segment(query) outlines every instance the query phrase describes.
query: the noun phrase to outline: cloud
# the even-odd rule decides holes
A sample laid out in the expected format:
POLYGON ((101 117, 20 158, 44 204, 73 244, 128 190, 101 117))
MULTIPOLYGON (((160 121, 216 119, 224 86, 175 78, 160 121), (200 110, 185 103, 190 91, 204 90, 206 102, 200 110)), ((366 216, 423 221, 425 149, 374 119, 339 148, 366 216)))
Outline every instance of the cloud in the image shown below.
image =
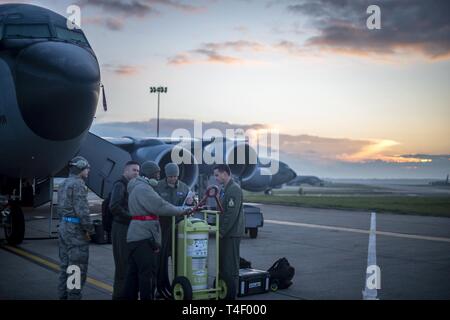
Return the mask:
POLYGON ((10 3, 19 4, 23 4, 28 3, 24 0, 0 0, 0 4, 12 4, 10 3))
MULTIPOLYGON (((155 133, 156 123, 156 119, 151 119, 148 121, 116 122, 97 123, 93 128, 95 132, 102 136, 119 137, 129 135, 129 132, 133 132, 134 136, 150 136, 155 133)), ((194 120, 190 119, 170 119, 162 118, 160 120, 161 136, 171 136, 172 132, 180 128, 187 129, 194 137, 194 120)), ((256 129, 254 130, 265 128, 266 126, 262 124, 253 124, 249 125, 237 124, 221 121, 215 121, 211 122, 202 122, 202 129, 205 131, 209 129, 217 129, 224 133, 228 129, 243 129, 241 130, 256 129)))
POLYGON ((306 47, 328 50, 334 52, 359 55, 392 55, 396 53, 412 52, 421 54, 429 59, 445 59, 450 58, 450 20, 448 16, 450 11, 450 2, 446 0, 430 0, 426 1, 418 0, 400 1, 380 0, 376 2, 365 0, 332 0, 304 0, 299 3, 287 6, 287 11, 305 17, 317 29, 318 34, 310 37, 305 43, 306 47), (366 26, 366 19, 370 16, 366 12, 367 7, 372 4, 377 4, 381 10, 381 30, 369 30, 366 26))
POLYGON ((189 54, 183 53, 181 53, 169 58, 168 60, 168 64, 175 65, 181 65, 190 64, 194 63, 193 59, 191 58, 189 54))
MULTIPOLYGON (((103 11, 112 15, 111 17, 97 17, 86 23, 95 23, 115 31, 123 29, 125 20, 129 20, 131 18, 143 18, 152 15, 159 15, 162 13, 155 7, 160 6, 164 6, 178 10, 191 13, 202 12, 206 10, 206 8, 192 5, 172 0, 79 0, 78 3, 81 7, 94 7, 101 8, 103 11)), ((82 21, 85 22, 86 18, 82 21)))
POLYGON ((424 157, 420 158, 412 156, 390 155, 385 153, 392 147, 399 145, 399 143, 391 140, 376 140, 366 145, 357 152, 352 154, 342 154, 336 157, 337 159, 348 162, 359 162, 376 161, 380 161, 394 163, 421 163, 432 162, 432 159, 426 158, 424 157))
POLYGON ((241 51, 245 50, 256 51, 263 51, 265 47, 263 44, 257 42, 251 41, 241 40, 237 40, 239 41, 230 41, 215 43, 209 43, 203 44, 204 48, 217 51, 218 50, 232 50, 241 51))
POLYGON ((120 14, 127 17, 133 16, 138 17, 143 17, 149 14, 155 14, 158 12, 147 3, 143 1, 131 0, 132 1, 118 0, 81 0, 79 3, 80 6, 88 7, 86 6, 100 7, 103 11, 115 14, 120 14))
MULTIPOLYGON (((392 140, 383 139, 363 140, 339 138, 334 138, 314 136, 305 134, 301 135, 291 135, 280 133, 279 140, 279 150, 284 154, 325 164, 334 162, 357 163, 383 162, 388 163, 426 163, 435 160, 439 157, 445 159, 446 155, 429 157, 428 155, 397 155, 392 151, 393 147, 400 145, 400 143, 392 140)), ((118 128, 141 130, 140 135, 143 136, 150 134, 149 129, 156 126, 156 120, 151 118, 150 122, 122 122, 98 124, 97 130, 102 129, 107 131, 100 131, 101 135, 114 136, 115 131, 118 136, 127 134, 118 128)), ((254 130, 269 129, 269 126, 262 124, 252 124, 246 125, 234 124, 226 122, 215 121, 202 123, 203 131, 212 128, 217 129, 225 134, 225 130, 230 129, 254 130)), ((182 119, 161 119, 162 135, 170 136, 175 129, 182 128, 187 129, 193 136, 194 124, 194 120, 182 119)))
POLYGON ((83 25, 97 25, 105 27, 110 30, 113 31, 118 31, 123 29, 124 27, 124 20, 123 18, 111 17, 101 17, 98 16, 94 17, 84 17, 82 23, 83 21, 83 25))
POLYGON ((165 5, 171 7, 184 11, 189 12, 202 12, 206 11, 206 8, 204 7, 191 5, 176 1, 170 0, 147 0, 149 3, 165 5))
POLYGON ((108 29, 115 31, 123 29, 124 23, 124 22, 122 19, 118 18, 106 18, 105 25, 106 25, 108 29))
POLYGON ((122 14, 125 16, 133 16, 142 17, 151 14, 156 14, 160 12, 154 8, 156 6, 164 6, 187 12, 201 12, 207 9, 204 7, 196 6, 172 0, 80 0, 79 3, 82 6, 86 6, 101 7, 105 12, 122 14))
MULTIPOLYGON (((392 140, 383 139, 377 140, 362 140, 339 138, 334 138, 314 136, 305 134, 301 135, 291 135, 280 133, 279 140, 279 150, 285 154, 324 163, 337 162, 360 163, 366 163, 376 161, 390 163, 424 163, 436 160, 438 156, 431 158, 427 155, 397 155, 392 150, 393 147, 400 145, 400 143, 392 140)), ((260 124, 241 125, 224 122, 216 121, 202 123, 203 131, 212 128, 217 129, 225 134, 225 130, 230 129, 254 130, 269 129, 268 125, 260 124)), ((194 124, 194 120, 182 119, 161 119, 161 128, 163 128, 163 135, 170 136, 173 131, 179 128, 184 128, 193 134, 194 124)), ((142 130, 141 135, 144 136, 149 134, 148 130, 156 125, 155 119, 151 119, 150 122, 132 122, 128 123, 122 122, 100 124, 98 128, 102 127, 114 130, 118 128, 132 128, 142 130)), ((111 136, 113 132, 108 131, 102 133, 111 136)), ((445 154, 441 158, 445 159, 445 154)))
POLYGON ((202 49, 198 49, 193 51, 193 52, 203 56, 207 58, 206 59, 205 62, 214 63, 232 64, 241 63, 244 61, 241 59, 230 56, 223 55, 219 53, 214 50, 202 49))
POLYGON ((102 67, 106 70, 117 74, 121 76, 133 76, 139 73, 142 66, 133 65, 119 64, 103 64, 102 67))
POLYGON ((287 53, 291 55, 298 56, 305 55, 307 52, 304 47, 298 44, 291 41, 285 40, 283 40, 274 45, 274 48, 283 52, 287 53))
POLYGON ((168 58, 168 65, 183 65, 205 63, 228 64, 233 64, 244 63, 244 60, 230 56, 223 55, 216 52, 212 50, 202 49, 197 49, 187 53, 181 53, 174 56, 168 58))
POLYGON ((400 145, 400 143, 392 140, 383 139, 363 140, 330 138, 305 135, 295 136, 280 134, 280 150, 286 154, 297 156, 301 156, 303 159, 307 159, 324 163, 336 162, 357 163, 382 162, 389 163, 422 163, 431 162, 436 158, 432 158, 425 156, 421 157, 417 157, 413 155, 398 155, 393 151, 394 147, 400 145))
POLYGON ((233 30, 243 33, 247 33, 249 30, 250 29, 245 26, 240 25, 235 27, 234 26, 233 30))
POLYGON ((209 63, 232 64, 242 64, 248 62, 248 60, 223 53, 223 51, 244 52, 259 52, 267 49, 264 45, 258 42, 242 40, 237 40, 239 41, 211 42, 202 44, 199 48, 186 52, 180 53, 168 58, 168 64, 175 65, 181 65, 199 63, 209 63))
MULTIPOLYGON (((280 134, 280 159, 288 163, 296 172, 304 175, 311 174, 323 177, 348 178, 441 178, 448 174, 450 166, 450 155, 446 154, 440 155, 416 154, 397 155, 391 149, 399 144, 392 140, 362 140, 333 138, 308 135, 294 135, 280 134)), ((118 137, 126 136, 141 137, 156 136, 156 118, 149 121, 97 123, 92 126, 91 131, 101 136, 118 137)), ((194 125, 194 120, 184 119, 160 119, 161 136, 170 136, 173 131, 180 128, 187 129, 193 137, 194 125)), ((252 124, 242 125, 216 121, 201 123, 204 131, 212 128, 217 129, 223 133, 228 129, 257 130, 269 128, 263 124, 252 124)))

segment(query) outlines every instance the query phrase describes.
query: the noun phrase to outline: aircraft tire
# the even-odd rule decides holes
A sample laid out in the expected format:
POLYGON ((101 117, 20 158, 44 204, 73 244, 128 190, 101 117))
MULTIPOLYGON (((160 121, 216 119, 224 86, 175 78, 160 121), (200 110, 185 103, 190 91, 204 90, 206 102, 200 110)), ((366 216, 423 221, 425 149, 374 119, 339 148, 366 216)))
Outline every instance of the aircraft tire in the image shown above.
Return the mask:
POLYGON ((16 245, 21 243, 24 239, 25 227, 25 223, 24 216, 22 210, 20 206, 16 204, 11 204, 9 208, 9 216, 4 227, 5 233, 5 237, 8 243, 12 245, 16 245))

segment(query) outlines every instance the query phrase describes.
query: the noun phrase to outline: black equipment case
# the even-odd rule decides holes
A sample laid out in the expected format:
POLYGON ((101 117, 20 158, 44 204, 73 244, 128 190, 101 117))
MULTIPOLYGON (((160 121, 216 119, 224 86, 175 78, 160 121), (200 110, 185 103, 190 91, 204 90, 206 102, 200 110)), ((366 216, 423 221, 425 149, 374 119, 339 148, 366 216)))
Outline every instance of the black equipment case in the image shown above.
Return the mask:
POLYGON ((255 269, 246 268, 239 270, 239 281, 238 296, 243 297, 241 296, 246 296, 255 294, 264 293, 268 292, 270 287, 270 276, 269 272, 255 269))

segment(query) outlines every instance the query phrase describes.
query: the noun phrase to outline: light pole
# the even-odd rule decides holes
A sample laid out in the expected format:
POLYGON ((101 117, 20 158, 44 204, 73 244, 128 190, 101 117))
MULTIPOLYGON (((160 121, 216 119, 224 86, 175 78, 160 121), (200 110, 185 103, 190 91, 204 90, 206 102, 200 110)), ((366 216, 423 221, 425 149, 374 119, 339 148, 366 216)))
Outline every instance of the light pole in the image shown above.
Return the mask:
POLYGON ((150 87, 150 93, 156 93, 158 94, 157 103, 157 137, 159 137, 159 129, 160 111, 160 93, 167 93, 167 87, 163 87, 162 86, 158 87, 150 87))

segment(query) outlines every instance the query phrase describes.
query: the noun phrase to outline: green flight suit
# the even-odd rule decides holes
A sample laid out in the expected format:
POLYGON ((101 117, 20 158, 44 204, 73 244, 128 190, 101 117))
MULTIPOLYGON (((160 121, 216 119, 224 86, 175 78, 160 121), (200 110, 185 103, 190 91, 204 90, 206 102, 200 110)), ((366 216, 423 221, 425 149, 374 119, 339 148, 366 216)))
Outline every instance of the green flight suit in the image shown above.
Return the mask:
POLYGON ((221 197, 221 201, 224 212, 219 219, 220 234, 219 253, 219 270, 221 275, 225 278, 233 280, 235 287, 234 289, 237 293, 239 278, 240 242, 241 237, 243 237, 245 232, 245 223, 243 209, 243 194, 239 185, 231 179, 224 187, 223 194, 221 197))

